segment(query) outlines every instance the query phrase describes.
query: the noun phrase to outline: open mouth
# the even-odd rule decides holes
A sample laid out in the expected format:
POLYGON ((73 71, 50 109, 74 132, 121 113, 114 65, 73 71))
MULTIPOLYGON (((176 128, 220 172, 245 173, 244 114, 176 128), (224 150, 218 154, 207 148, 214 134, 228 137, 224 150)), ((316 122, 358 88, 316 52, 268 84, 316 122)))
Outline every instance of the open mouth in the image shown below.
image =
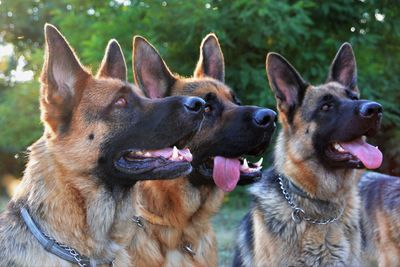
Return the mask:
POLYGON ((359 168, 375 169, 380 167, 382 163, 383 158, 382 153, 377 147, 371 145, 366 142, 366 136, 364 135, 349 142, 331 142, 325 152, 326 156, 332 160, 339 162, 349 163, 349 164, 359 168))
POLYGON ((139 177, 145 175, 147 180, 148 179, 172 178, 189 174, 192 169, 191 162, 193 158, 189 148, 179 149, 175 146, 166 148, 154 150, 137 150, 129 149, 121 152, 114 161, 114 165, 116 169, 124 173, 131 174, 139 177))
POLYGON ((210 157, 204 162, 200 165, 199 170, 202 175, 208 177, 212 177, 216 185, 225 192, 233 191, 240 179, 255 179, 261 177, 261 173, 263 158, 260 158, 257 162, 251 163, 244 157, 230 158, 219 156, 214 157, 210 157))

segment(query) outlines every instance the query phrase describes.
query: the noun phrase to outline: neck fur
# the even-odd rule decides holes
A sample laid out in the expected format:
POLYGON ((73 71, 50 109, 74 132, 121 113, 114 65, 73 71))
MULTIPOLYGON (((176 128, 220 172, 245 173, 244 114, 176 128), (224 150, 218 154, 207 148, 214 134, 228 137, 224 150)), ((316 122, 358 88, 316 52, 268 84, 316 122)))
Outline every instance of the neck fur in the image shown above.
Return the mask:
POLYGON ((37 223, 41 230, 59 242, 75 248, 82 254, 89 257, 104 258, 112 258, 117 250, 121 248, 122 243, 127 242, 126 238, 129 234, 129 228, 125 225, 131 217, 131 194, 127 193, 114 194, 94 177, 87 174, 75 173, 65 168, 57 162, 48 147, 45 138, 41 138, 31 146, 31 151, 28 164, 20 187, 13 199, 15 201, 25 201, 31 215, 37 223))
POLYGON ((203 219, 209 220, 219 208, 224 194, 214 186, 205 185, 196 187, 191 184, 187 177, 182 177, 171 180, 160 180, 139 182, 136 189, 135 197, 140 203, 142 207, 156 216, 162 217, 165 223, 176 229, 184 229, 192 220, 194 216, 198 217, 201 212, 203 219))
POLYGON ((316 157, 312 149, 307 155, 304 151, 298 152, 291 148, 290 143, 290 139, 287 132, 282 130, 279 134, 277 144, 275 148, 275 158, 274 165, 277 171, 280 172, 290 179, 294 184, 304 191, 312 198, 334 202, 341 204, 356 186, 357 181, 356 176, 356 171, 353 169, 328 169, 323 166, 316 157), (296 155, 300 153, 303 153, 302 155, 296 155))

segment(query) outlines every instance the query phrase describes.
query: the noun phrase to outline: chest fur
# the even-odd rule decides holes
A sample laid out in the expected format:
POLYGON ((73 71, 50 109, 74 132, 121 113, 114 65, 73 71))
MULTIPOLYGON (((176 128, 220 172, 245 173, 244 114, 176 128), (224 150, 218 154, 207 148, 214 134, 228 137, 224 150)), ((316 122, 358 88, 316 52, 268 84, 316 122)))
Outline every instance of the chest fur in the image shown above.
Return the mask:
POLYGON ((161 225, 153 224, 144 218, 144 227, 137 230, 133 241, 129 250, 132 261, 132 266, 216 266, 217 262, 215 237, 211 227, 210 219, 220 207, 223 199, 223 193, 215 189, 210 190, 209 189, 197 190, 184 191, 181 197, 181 203, 186 203, 187 208, 183 208, 181 213, 166 211, 159 215, 168 222, 168 217, 181 216, 173 219, 181 223, 175 224, 161 225), (192 254, 189 250, 193 250, 192 254))

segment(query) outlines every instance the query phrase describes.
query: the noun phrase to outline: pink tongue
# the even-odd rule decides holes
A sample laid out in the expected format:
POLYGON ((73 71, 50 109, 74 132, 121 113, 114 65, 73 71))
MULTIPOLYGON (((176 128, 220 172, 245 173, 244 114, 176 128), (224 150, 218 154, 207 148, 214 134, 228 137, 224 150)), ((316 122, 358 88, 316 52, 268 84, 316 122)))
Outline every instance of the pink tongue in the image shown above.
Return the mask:
POLYGON ((360 138, 356 140, 351 142, 345 143, 340 143, 340 144, 343 148, 354 156, 355 156, 363 163, 366 168, 371 169, 375 169, 380 167, 382 163, 383 157, 381 151, 377 148, 369 144, 360 138))
POLYGON ((217 155, 214 159, 213 174, 213 178, 216 185, 221 189, 226 192, 230 192, 235 188, 240 177, 240 161, 235 158, 225 158, 217 155))

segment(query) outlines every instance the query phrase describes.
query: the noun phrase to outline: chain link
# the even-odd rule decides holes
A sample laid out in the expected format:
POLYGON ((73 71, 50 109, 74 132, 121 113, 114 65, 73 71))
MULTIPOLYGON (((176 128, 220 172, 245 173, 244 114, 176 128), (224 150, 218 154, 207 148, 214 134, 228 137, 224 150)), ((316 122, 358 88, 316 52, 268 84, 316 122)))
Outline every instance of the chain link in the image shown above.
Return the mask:
POLYGON ((184 252, 188 253, 190 256, 194 257, 196 254, 191 244, 189 243, 185 243, 183 246, 183 248, 184 252))
POLYGON ((280 188, 285 198, 292 209, 292 219, 295 223, 299 223, 303 220, 313 224, 324 225, 332 223, 340 219, 343 213, 344 209, 342 208, 338 216, 336 217, 331 218, 327 219, 317 219, 307 216, 304 210, 297 206, 287 190, 283 184, 283 180, 280 173, 279 173, 278 177, 280 188))
POLYGON ((137 226, 144 229, 144 225, 142 221, 142 218, 139 216, 133 216, 131 219, 137 226))
POLYGON ((48 239, 53 241, 59 246, 67 251, 76 261, 79 266, 80 267, 87 267, 87 265, 86 264, 81 261, 83 261, 82 256, 82 255, 78 253, 75 249, 64 244, 60 243, 53 238, 44 233, 42 234, 48 238, 48 239))

